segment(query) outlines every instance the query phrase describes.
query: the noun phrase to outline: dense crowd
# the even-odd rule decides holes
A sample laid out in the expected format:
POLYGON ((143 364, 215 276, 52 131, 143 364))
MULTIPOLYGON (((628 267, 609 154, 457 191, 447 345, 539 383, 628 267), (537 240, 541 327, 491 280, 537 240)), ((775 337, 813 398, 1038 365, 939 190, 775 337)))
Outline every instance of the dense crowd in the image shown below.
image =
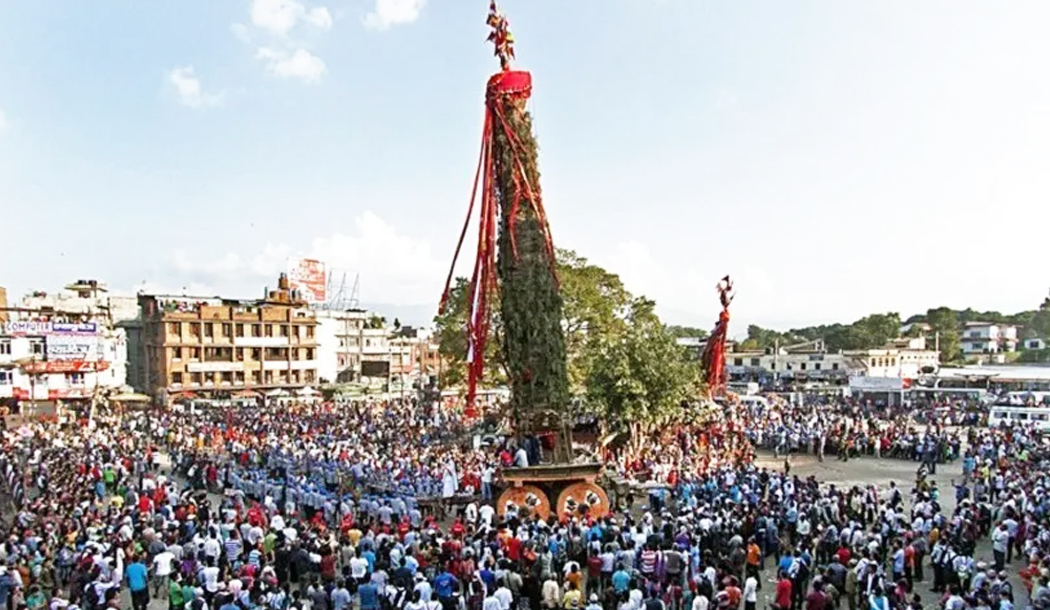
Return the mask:
POLYGON ((86 427, 31 424, 4 433, 0 453, 5 537, 0 544, 0 603, 12 610, 167 607, 171 610, 689 610, 756 610, 761 590, 770 588, 775 610, 918 610, 922 608, 1011 610, 1016 597, 1007 569, 1014 564, 1034 608, 1050 609, 1050 461, 1039 434, 1028 430, 969 430, 960 458, 964 475, 952 490, 954 510, 925 473, 934 465, 922 462, 914 484, 841 488, 755 465, 752 445, 765 445, 768 431, 780 442, 780 425, 799 450, 823 429, 831 443, 840 424, 851 435, 887 425, 885 416, 814 407, 778 407, 776 416, 736 404, 696 422, 654 432, 650 443, 630 443, 606 456, 609 466, 628 478, 659 480, 667 493, 649 495, 649 506, 631 506, 597 519, 584 512, 540 520, 525 509, 502 512, 490 502, 502 466, 537 463, 544 441, 473 443, 454 415, 409 403, 299 406, 186 413, 170 411, 101 416, 86 427), (431 496, 464 500, 456 513, 444 519, 424 507, 431 496), (991 544, 994 558, 988 565, 978 562, 978 546, 991 544))

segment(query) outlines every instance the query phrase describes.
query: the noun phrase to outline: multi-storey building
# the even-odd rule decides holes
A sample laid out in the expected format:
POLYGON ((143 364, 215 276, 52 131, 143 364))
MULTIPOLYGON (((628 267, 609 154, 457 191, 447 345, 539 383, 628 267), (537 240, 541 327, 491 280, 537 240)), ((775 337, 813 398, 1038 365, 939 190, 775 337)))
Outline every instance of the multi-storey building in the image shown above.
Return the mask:
POLYGON ((262 300, 242 300, 156 295, 139 295, 143 322, 141 342, 146 389, 160 400, 169 401, 180 394, 188 397, 223 398, 243 390, 295 389, 319 384, 317 315, 290 285, 283 273, 278 280, 278 289, 270 292, 262 300))
POLYGON ((349 310, 317 310, 318 362, 318 377, 325 383, 351 383, 360 381, 362 357, 363 331, 370 318, 369 312, 358 309, 349 310))
POLYGON ((970 322, 965 324, 960 337, 960 349, 965 354, 996 354, 1006 352, 1013 352, 1017 350, 1018 342, 1018 330, 1016 326, 982 322, 970 322))
POLYGON ((105 285, 94 280, 78 280, 57 293, 35 292, 26 296, 15 306, 3 306, 5 319, 0 326, 0 401, 84 401, 100 395, 119 391, 126 382, 128 358, 125 331, 115 325, 123 317, 135 316, 135 309, 127 306, 127 298, 108 295, 105 285))

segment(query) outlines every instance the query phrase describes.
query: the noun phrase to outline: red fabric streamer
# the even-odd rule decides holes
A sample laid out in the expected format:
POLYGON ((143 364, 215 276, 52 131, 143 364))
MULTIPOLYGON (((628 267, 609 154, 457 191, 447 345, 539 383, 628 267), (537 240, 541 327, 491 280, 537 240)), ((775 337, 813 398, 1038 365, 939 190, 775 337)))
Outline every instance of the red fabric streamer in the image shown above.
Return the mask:
POLYGON ((719 283, 717 288, 719 292, 722 309, 717 323, 706 343, 701 361, 704 372, 708 392, 711 397, 724 393, 726 386, 725 363, 725 347, 729 321, 730 317, 728 308, 733 298, 732 292, 733 286, 729 276, 725 276, 719 283))
POLYGON ((504 135, 511 149, 514 196, 508 211, 508 227, 513 256, 517 256, 515 227, 522 200, 532 209, 543 234, 551 271, 555 273, 555 255, 549 228, 538 185, 531 185, 525 169, 526 150, 511 127, 506 112, 521 112, 519 103, 528 99, 531 93, 531 74, 525 71, 504 70, 489 78, 486 94, 486 108, 480 156, 467 215, 455 252, 442 297, 439 314, 444 312, 448 300, 457 259, 474 213, 475 204, 480 198, 477 248, 473 273, 470 281, 467 306, 468 376, 465 416, 472 419, 478 415, 475 403, 477 387, 484 374, 484 355, 489 336, 493 298, 498 292, 497 270, 496 266, 500 215, 494 148, 496 128, 504 135))

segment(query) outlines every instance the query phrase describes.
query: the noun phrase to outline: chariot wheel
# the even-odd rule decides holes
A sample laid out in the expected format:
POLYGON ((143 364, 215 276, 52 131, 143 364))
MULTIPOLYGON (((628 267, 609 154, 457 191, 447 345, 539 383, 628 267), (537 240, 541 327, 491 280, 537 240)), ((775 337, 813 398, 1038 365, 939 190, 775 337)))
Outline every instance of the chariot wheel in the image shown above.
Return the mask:
POLYGON ((546 495, 540 488, 533 485, 525 485, 518 487, 509 487, 501 493, 497 501, 496 508, 499 516, 504 517, 508 508, 516 508, 520 516, 526 509, 529 515, 537 516, 541 519, 547 519, 551 512, 550 502, 546 495))
POLYGON ((556 505, 558 518, 586 516, 599 519, 609 514, 613 508, 605 491, 596 484, 587 482, 578 482, 568 486, 559 494, 556 505))

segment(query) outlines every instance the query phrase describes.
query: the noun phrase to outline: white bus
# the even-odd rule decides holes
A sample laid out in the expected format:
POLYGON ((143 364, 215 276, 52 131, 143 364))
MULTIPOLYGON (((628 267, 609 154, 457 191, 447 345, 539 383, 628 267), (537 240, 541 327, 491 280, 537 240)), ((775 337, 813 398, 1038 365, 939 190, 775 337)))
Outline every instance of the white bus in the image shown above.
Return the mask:
POLYGON ((1040 430, 1050 430, 1050 407, 1030 407, 998 404, 990 406, 988 421, 988 426, 993 428, 1008 425, 1030 426, 1040 430))

